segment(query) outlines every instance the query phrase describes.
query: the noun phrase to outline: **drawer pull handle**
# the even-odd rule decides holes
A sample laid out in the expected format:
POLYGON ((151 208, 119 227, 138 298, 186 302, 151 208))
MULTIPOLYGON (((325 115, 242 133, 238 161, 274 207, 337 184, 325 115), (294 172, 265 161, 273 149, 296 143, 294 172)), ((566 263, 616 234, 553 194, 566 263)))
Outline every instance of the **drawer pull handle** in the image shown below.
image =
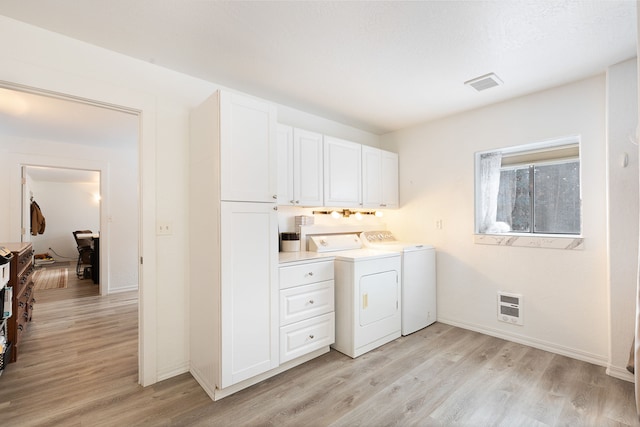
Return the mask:
POLYGON ((314 304, 314 300, 309 300, 310 305, 311 304, 314 304))
POLYGON ((314 339, 314 335, 309 335, 310 340, 311 339, 314 339))
POLYGON ((308 275, 309 276, 313 276, 313 272, 309 272, 308 275))

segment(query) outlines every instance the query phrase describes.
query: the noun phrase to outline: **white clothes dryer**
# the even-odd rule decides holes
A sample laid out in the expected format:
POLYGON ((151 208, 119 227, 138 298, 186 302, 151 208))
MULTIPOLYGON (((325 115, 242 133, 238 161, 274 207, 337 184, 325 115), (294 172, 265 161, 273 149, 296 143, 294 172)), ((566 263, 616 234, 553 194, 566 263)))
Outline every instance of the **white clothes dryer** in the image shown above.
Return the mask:
POLYGON ((390 231, 369 231, 361 233, 361 240, 365 247, 398 251, 402 254, 402 336, 408 335, 434 323, 437 317, 436 280, 435 248, 430 245, 397 241, 390 231))
POLYGON ((399 252, 363 249, 357 234, 309 236, 309 251, 330 252, 334 256, 335 310, 336 327, 335 342, 332 347, 344 354, 354 358, 391 341, 401 336, 401 257, 399 252))

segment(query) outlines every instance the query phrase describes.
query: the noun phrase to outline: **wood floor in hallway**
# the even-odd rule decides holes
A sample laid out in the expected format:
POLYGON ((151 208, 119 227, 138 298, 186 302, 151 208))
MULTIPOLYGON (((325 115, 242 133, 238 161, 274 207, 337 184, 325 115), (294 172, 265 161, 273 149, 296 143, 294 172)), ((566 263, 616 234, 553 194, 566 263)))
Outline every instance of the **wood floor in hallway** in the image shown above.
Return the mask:
POLYGON ((388 344, 356 359, 351 359, 333 350, 321 357, 217 402, 211 401, 188 372, 145 388, 137 385, 137 292, 130 292, 101 297, 97 295, 97 287, 88 281, 73 280, 72 269, 67 290, 39 291, 32 323, 26 333, 19 360, 9 365, 0 378, 0 426, 372 426, 637 426, 632 384, 606 375, 604 368, 540 350, 439 323, 388 344))

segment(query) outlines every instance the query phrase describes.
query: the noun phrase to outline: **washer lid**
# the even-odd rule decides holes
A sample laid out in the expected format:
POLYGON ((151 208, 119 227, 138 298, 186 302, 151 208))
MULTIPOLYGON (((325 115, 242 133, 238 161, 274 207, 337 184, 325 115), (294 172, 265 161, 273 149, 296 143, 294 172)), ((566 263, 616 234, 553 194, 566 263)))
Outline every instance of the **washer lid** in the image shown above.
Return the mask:
POLYGON ((333 235, 327 235, 309 236, 309 251, 316 252, 329 252, 355 249, 359 249, 363 246, 357 234, 337 234, 333 235))

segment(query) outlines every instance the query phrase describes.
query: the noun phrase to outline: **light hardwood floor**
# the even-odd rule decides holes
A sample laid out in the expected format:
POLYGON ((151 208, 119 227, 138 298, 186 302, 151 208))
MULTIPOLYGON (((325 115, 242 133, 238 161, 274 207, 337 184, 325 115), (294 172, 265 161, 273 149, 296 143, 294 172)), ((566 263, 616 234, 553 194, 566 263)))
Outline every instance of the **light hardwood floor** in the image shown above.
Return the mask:
POLYGON ((19 360, 8 367, 0 378, 0 426, 399 426, 560 426, 614 426, 637 425, 632 384, 607 376, 604 368, 532 348, 439 323, 391 343, 355 359, 351 359, 335 351, 217 402, 212 402, 188 373, 144 388, 137 384, 137 292, 97 297, 97 287, 86 280, 70 285, 67 290, 39 291, 32 324, 27 331, 19 360))

